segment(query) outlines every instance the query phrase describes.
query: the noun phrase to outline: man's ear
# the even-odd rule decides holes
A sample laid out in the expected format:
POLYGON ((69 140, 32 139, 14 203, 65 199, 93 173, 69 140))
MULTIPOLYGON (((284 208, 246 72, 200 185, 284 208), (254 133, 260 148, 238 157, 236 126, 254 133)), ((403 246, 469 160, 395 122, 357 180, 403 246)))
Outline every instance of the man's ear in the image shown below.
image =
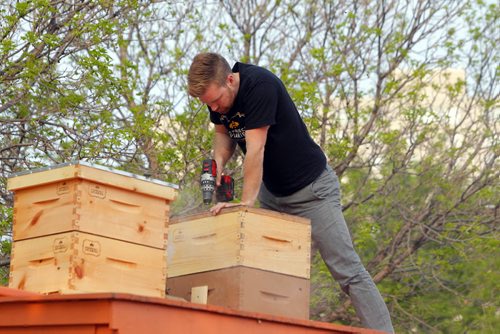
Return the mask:
POLYGON ((235 80, 234 75, 235 74, 231 73, 227 75, 226 79, 226 83, 229 84, 233 84, 235 80))

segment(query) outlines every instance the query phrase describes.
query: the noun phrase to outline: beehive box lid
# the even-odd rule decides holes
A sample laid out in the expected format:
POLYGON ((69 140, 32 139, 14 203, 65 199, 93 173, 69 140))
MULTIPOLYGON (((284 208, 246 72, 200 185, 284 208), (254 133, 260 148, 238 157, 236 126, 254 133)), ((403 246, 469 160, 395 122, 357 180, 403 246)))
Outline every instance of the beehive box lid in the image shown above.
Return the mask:
POLYGON ((7 179, 7 190, 15 191, 35 186, 77 178, 89 180, 103 184, 166 199, 173 202, 177 195, 178 186, 174 184, 150 178, 103 166, 82 161, 74 161, 43 168, 17 173, 7 179))

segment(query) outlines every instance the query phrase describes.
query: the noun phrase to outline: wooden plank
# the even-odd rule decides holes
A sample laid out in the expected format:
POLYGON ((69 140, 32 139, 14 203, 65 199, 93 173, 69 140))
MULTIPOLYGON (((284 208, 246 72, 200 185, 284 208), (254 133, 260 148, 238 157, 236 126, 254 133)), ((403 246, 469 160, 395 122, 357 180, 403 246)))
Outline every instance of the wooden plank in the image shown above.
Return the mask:
POLYGON ((193 303, 202 304, 207 304, 208 296, 208 286, 203 286, 191 287, 191 297, 190 301, 193 303))
POLYGON ((148 196, 112 186, 108 186, 84 180, 81 184, 80 205, 77 210, 79 217, 78 225, 80 230, 100 235, 162 249, 166 249, 167 228, 170 207, 169 202, 163 198, 148 196))
POLYGON ((11 297, 16 297, 18 298, 23 297, 36 296, 39 294, 35 293, 21 290, 9 288, 8 287, 0 286, 0 298, 11 297))
POLYGON ((78 206, 77 193, 79 181, 75 179, 69 179, 69 180, 46 184, 36 187, 17 191, 14 195, 13 234, 13 240, 19 240, 34 237, 77 229, 76 223, 78 219, 76 210, 78 206))
POLYGON ((309 225, 287 220, 282 216, 261 215, 260 213, 248 211, 242 215, 241 231, 241 235, 243 246, 240 253, 241 264, 248 267, 257 268, 272 271, 278 271, 293 276, 309 278, 310 274, 311 229, 309 225))
POLYGON ((15 190, 49 183, 58 182, 69 179, 74 178, 78 176, 78 172, 75 166, 67 166, 59 168, 47 170, 42 172, 27 174, 12 177, 7 179, 7 190, 15 190))
POLYGON ((173 202, 177 196, 177 190, 171 187, 166 186, 122 175, 97 169, 87 166, 79 166, 79 176, 83 178, 95 181, 104 184, 119 187, 134 192, 136 192, 166 199, 173 202))
POLYGON ((28 241, 12 242, 11 263, 9 277, 9 287, 16 289, 40 293, 57 293, 62 289, 67 287, 69 278, 71 274, 70 254, 73 252, 72 247, 74 246, 68 236, 60 236, 56 239, 48 237, 32 239, 28 241))
POLYGON ((239 250, 240 244, 239 225, 237 218, 234 214, 224 214, 226 215, 211 216, 179 224, 170 225, 168 234, 167 251, 168 276, 173 277, 194 272, 205 271, 221 268, 234 266, 239 264, 239 250))
POLYGON ((16 328, 9 328, 0 330, 0 334, 39 334, 43 333, 58 334, 116 334, 116 331, 107 327, 104 327, 96 325, 89 325, 76 324, 72 325, 65 325, 35 326, 16 328))
POLYGON ((58 234, 18 241, 13 243, 9 287, 29 291, 43 293, 113 292, 125 292, 151 296, 163 297, 165 293, 166 273, 166 262, 164 250, 125 242, 81 232, 69 232, 58 234))

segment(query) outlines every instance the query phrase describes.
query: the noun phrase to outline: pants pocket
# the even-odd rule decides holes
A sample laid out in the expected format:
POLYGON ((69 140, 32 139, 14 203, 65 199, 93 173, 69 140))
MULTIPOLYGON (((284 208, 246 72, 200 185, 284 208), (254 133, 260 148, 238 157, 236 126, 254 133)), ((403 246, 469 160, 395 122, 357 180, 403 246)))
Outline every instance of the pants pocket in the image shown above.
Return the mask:
POLYGON ((310 184, 312 194, 318 199, 324 199, 335 195, 339 195, 339 190, 338 179, 331 168, 326 168, 324 172, 314 181, 310 184))

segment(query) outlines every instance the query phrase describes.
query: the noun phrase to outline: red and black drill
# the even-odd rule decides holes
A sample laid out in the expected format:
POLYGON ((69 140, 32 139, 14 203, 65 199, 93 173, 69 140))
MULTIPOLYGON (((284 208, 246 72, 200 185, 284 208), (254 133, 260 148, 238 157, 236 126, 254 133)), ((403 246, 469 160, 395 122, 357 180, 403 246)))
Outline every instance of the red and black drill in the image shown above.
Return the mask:
POLYGON ((202 165, 202 171, 200 180, 203 199, 203 204, 211 204, 214 192, 216 191, 216 198, 217 202, 228 202, 234 199, 234 181, 232 177, 228 175, 221 175, 221 183, 219 187, 216 187, 217 167, 215 160, 211 159, 204 159, 202 165))

